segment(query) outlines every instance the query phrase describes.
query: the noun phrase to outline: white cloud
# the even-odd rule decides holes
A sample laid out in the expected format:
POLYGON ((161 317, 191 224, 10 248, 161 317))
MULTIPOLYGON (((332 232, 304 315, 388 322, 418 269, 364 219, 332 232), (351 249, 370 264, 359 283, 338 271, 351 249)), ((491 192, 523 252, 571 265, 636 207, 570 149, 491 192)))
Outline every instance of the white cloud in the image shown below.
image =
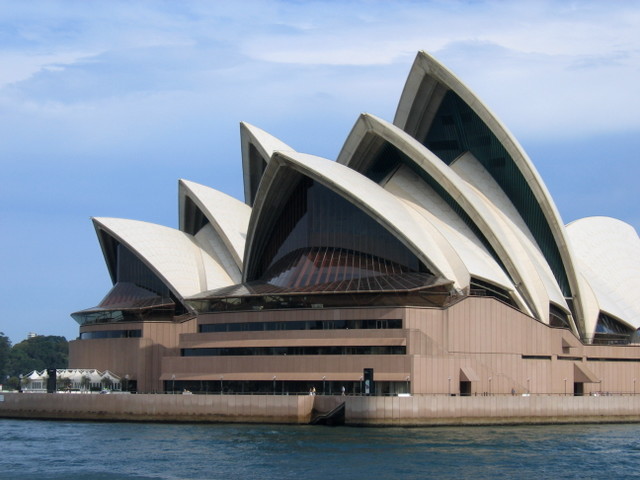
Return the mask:
POLYGON ((79 52, 64 52, 48 54, 31 54, 17 51, 9 52, 4 52, 0 51, 0 64, 4 66, 0 71, 0 89, 12 84, 28 80, 38 73, 45 71, 59 71, 63 70, 65 66, 71 65, 81 60, 95 55, 97 53, 79 52))
POLYGON ((0 60, 6 67, 0 73, 0 102, 15 116, 51 120, 77 122, 79 130, 90 130, 92 113, 97 123, 94 133, 82 138, 89 146, 93 136, 102 138, 98 144, 108 143, 110 133, 134 131, 146 114, 156 124, 158 110, 178 119, 188 116, 188 108, 206 118, 205 107, 213 114, 244 115, 232 121, 292 117, 304 117, 331 109, 349 125, 362 110, 390 119, 415 52, 424 48, 438 57, 485 101, 518 137, 578 136, 600 131, 640 128, 640 97, 633 94, 640 74, 640 9, 626 2, 467 2, 357 1, 345 2, 278 2, 157 4, 152 2, 81 3, 69 10, 48 2, 39 10, 24 7, 8 19, 19 27, 5 51, 0 51, 0 60))
MULTIPOLYGON (((540 169, 554 174, 551 187, 568 219, 595 213, 618 214, 637 226, 636 147, 623 132, 640 131, 640 97, 636 94, 640 68, 640 8, 635 1, 431 1, 399 0, 210 2, 206 1, 158 2, 149 0, 96 2, 40 1, 0 1, 0 141, 5 188, 0 190, 0 215, 12 231, 31 231, 37 223, 37 238, 64 238, 52 259, 49 250, 33 248, 40 256, 21 259, 20 272, 64 272, 66 292, 72 292, 59 312, 60 324, 77 331, 66 313, 96 304, 106 287, 91 291, 76 305, 81 290, 98 278, 108 281, 92 231, 87 216, 119 216, 175 225, 176 178, 185 177, 239 196, 242 189, 238 124, 243 119, 263 128, 304 152, 334 157, 359 113, 366 111, 391 120, 416 51, 423 49, 435 55, 477 94, 525 144, 531 145, 540 169), (606 161, 608 176, 584 187, 590 171, 597 172, 606 161), (631 147, 626 157, 613 158, 623 145, 631 147), (594 136, 590 144, 579 139, 594 136), (604 211, 590 210, 601 204, 604 211)), ((7 317, 32 322, 27 330, 46 331, 37 321, 52 323, 49 313, 23 311, 25 289, 13 281, 2 285, 18 310, 6 310, 7 317)), ((0 250, 1 264, 10 265, 12 252, 22 247, 13 243, 0 250)), ((42 298, 40 304, 52 304, 56 298, 42 298)))

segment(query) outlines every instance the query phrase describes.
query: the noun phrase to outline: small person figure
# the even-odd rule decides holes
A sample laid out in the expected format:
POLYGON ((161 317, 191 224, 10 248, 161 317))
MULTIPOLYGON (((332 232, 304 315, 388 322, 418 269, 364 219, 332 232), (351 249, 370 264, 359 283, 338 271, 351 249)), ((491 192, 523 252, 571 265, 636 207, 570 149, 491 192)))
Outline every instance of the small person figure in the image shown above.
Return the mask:
POLYGON ((343 385, 341 388, 341 392, 342 396, 345 396, 345 388, 343 385))

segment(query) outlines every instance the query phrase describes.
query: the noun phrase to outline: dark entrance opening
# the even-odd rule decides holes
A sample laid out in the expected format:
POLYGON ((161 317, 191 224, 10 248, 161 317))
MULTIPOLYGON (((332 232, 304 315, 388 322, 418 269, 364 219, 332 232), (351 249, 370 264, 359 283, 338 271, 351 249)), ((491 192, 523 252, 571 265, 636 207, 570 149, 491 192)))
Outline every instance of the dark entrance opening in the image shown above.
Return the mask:
POLYGON ((54 368, 47 369, 48 378, 47 381, 47 393, 56 393, 57 389, 57 371, 55 368, 54 368))
POLYGON ((583 396, 584 394, 584 383, 580 382, 574 382, 574 396, 583 396))
POLYGON ((463 396, 471 396, 471 385, 472 385, 470 381, 460 381, 460 395, 463 396))

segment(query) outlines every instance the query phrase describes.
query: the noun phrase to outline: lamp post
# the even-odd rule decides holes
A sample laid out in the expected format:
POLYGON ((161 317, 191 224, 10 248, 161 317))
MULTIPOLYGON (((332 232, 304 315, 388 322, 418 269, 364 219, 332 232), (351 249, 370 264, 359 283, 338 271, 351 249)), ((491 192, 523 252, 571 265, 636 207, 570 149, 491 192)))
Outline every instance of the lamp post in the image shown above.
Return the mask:
POLYGON ((363 376, 360 376, 360 394, 362 397, 363 391, 363 376))
POLYGON ((489 386, 489 396, 493 395, 492 394, 492 390, 491 387, 492 377, 490 377, 488 378, 489 386))
POLYGON ((448 377, 448 393, 450 397, 451 395, 451 377, 448 377))
POLYGON ((221 374, 220 379, 220 395, 223 395, 223 382, 224 378, 221 374))
POLYGON ((566 378, 562 379, 564 380, 564 393, 565 397, 567 393, 567 386, 566 388, 567 383, 567 379, 566 378))
POLYGON ((273 378, 273 394, 276 395, 276 380, 277 376, 274 375, 273 378))
POLYGON ((323 385, 323 395, 326 395, 325 384, 326 376, 324 376, 322 377, 323 385))
POLYGON ((527 393, 530 393, 530 378, 527 378, 527 393))
POLYGON ((407 393, 410 393, 410 378, 409 374, 406 378, 406 381, 407 393))
POLYGON ((172 374, 171 381, 172 379, 172 394, 175 394, 175 374, 172 374))

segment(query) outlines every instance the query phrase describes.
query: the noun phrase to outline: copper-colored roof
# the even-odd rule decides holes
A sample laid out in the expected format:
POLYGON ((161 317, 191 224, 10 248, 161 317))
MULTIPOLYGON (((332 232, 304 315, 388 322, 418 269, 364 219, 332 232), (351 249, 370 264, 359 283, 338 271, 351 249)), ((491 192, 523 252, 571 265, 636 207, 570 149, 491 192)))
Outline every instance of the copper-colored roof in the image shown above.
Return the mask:
POLYGON ((170 298, 161 296, 155 293, 130 283, 122 282, 118 282, 111 290, 100 303, 98 306, 83 310, 72 315, 118 310, 138 310, 163 306, 170 307, 174 307, 175 303, 170 298))
POLYGON ((452 281, 425 273, 403 273, 392 275, 383 275, 352 279, 302 287, 282 287, 260 281, 244 283, 209 291, 190 297, 189 300, 201 300, 221 298, 272 295, 336 294, 349 293, 380 293, 403 292, 436 289, 445 292, 452 285, 452 281))

